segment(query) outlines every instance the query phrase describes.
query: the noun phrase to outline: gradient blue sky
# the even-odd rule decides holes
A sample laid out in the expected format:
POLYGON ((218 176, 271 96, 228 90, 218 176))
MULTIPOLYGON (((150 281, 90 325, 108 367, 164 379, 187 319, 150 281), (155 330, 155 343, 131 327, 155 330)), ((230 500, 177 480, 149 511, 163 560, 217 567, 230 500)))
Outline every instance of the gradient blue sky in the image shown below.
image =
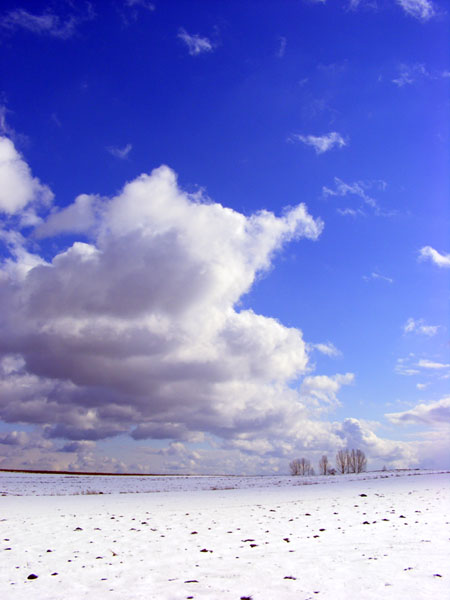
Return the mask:
POLYGON ((369 458, 369 467, 396 466, 448 467, 450 451, 449 230, 450 15, 443 0, 166 1, 118 0, 111 2, 3 2, 0 17, 0 303, 0 467, 252 473, 286 472, 290 459, 305 455, 313 461, 347 446, 363 448, 369 458))

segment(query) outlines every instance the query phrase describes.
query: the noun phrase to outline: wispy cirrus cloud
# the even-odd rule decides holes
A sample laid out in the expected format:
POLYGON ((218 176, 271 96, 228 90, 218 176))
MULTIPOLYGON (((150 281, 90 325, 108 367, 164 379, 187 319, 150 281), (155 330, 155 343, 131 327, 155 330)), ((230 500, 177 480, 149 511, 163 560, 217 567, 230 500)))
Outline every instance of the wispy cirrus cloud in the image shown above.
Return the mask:
POLYGON ((130 19, 135 22, 139 18, 142 11, 152 12, 156 10, 156 7, 154 3, 147 0, 124 0, 122 7, 118 9, 124 24, 128 26, 130 19))
POLYGON ((372 185, 361 181, 354 182, 349 184, 337 177, 334 178, 335 187, 334 189, 324 186, 323 185, 322 192, 324 196, 341 196, 354 195, 360 197, 364 202, 366 204, 372 207, 376 206, 376 200, 367 194, 366 190, 372 185))
POLYGON ((403 64, 399 65, 397 74, 391 81, 401 88, 402 87, 415 84, 425 80, 434 81, 450 78, 450 72, 446 70, 429 69, 424 63, 414 63, 412 64, 403 64))
POLYGON ((419 260, 430 260, 436 265, 441 268, 450 268, 450 254, 441 253, 436 250, 430 246, 425 246, 420 249, 419 254, 419 260))
POLYGON ((431 0, 396 0, 402 9, 409 15, 415 18, 424 22, 429 20, 437 14, 435 6, 431 0))
POLYGON ((395 370, 396 374, 409 376, 416 375, 431 377, 445 378, 447 377, 447 373, 450 369, 450 363, 441 362, 438 360, 433 360, 426 358, 421 358, 419 359, 412 353, 406 357, 397 359, 395 370))
POLYGON ((345 208, 337 208, 337 212, 343 216, 349 216, 353 218, 355 218, 360 215, 365 215, 364 211, 360 209, 355 209, 347 207, 345 208))
POLYGON ((188 49, 189 55, 194 56, 199 55, 205 53, 212 52, 214 48, 212 43, 209 38, 205 37, 201 37, 197 34, 188 34, 184 28, 180 28, 178 35, 178 38, 184 42, 188 49))
POLYGON ((399 74, 391 81, 399 87, 402 87, 406 85, 411 85, 419 80, 429 78, 431 77, 430 73, 422 63, 416 63, 412 65, 401 64, 399 70, 399 74))
POLYGON ((282 36, 279 39, 279 47, 277 51, 276 55, 278 58, 282 58, 284 56, 286 49, 287 41, 286 37, 282 36))
MULTIPOLYGON (((425 22, 436 16, 438 12, 434 3, 430 0, 395 0, 397 4, 401 7, 406 14, 423 22, 425 22)), ((343 8, 353 11, 360 9, 362 7, 377 10, 380 8, 379 3, 375 0, 349 0, 343 8)), ((327 0, 304 0, 309 3, 325 4, 327 0)))
POLYGON ((373 181, 358 181, 350 183, 345 182, 336 176, 334 179, 334 188, 323 186, 322 191, 323 197, 337 197, 356 196, 362 200, 362 205, 356 209, 351 207, 339 208, 337 209, 340 214, 354 217, 366 214, 363 207, 368 208, 373 213, 378 216, 392 216, 396 212, 383 210, 379 205, 376 199, 369 194, 369 191, 374 189, 380 191, 384 191, 387 186, 386 182, 381 180, 373 181))
POLYGON ((125 0, 125 6, 132 8, 142 8, 150 11, 154 11, 156 8, 155 4, 146 0, 125 0))
POLYGON ((0 26, 4 29, 14 32, 18 30, 23 30, 40 35, 45 35, 64 40, 72 37, 81 23, 92 19, 96 16, 90 3, 87 3, 83 8, 75 13, 71 13, 64 17, 48 10, 40 14, 35 14, 24 9, 20 8, 14 9, 3 15, 0 19, 0 26))
POLYGON ((348 2, 347 9, 352 11, 356 11, 356 10, 361 8, 365 8, 373 10, 377 10, 379 8, 376 0, 349 0, 348 2))
POLYGON ((132 144, 128 143, 123 148, 117 147, 107 147, 107 151, 113 156, 115 157, 123 160, 127 158, 132 149, 132 144))
POLYGON ((410 376, 417 375, 421 372, 414 363, 415 359, 414 355, 410 354, 409 356, 405 357, 401 357, 397 359, 394 370, 398 375, 406 376, 410 376))
POLYGON ((431 337, 437 334, 439 326, 426 325, 423 319, 416 320, 413 318, 409 318, 403 328, 404 333, 412 333, 412 332, 425 335, 431 337))
POLYGON ((369 276, 364 275, 363 278, 366 281, 377 280, 384 281, 391 284, 395 282, 392 278, 388 277, 376 272, 372 272, 369 276))
POLYGON ((321 136, 297 134, 291 134, 288 141, 299 141, 305 144, 313 147, 317 154, 322 154, 336 147, 341 148, 347 145, 348 141, 343 136, 337 132, 331 132, 321 136))
MULTIPOLYGON (((395 0, 397 4, 401 7, 406 14, 423 22, 426 22, 438 14, 436 7, 432 0, 395 0)), ((378 10, 383 8, 377 0, 348 0, 345 7, 347 10, 354 11, 364 7, 372 10, 378 10)), ((320 2, 323 0, 316 0, 320 2)))

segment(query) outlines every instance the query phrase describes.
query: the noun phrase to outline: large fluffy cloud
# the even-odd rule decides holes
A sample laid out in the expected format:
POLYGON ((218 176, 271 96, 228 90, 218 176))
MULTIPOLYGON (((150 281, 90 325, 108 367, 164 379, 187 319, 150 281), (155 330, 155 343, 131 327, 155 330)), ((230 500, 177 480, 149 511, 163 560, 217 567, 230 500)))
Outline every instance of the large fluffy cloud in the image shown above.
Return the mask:
MULTIPOLYGON (((45 220, 38 221, 29 238, 20 230, 23 211, 30 210, 52 193, 32 176, 30 170, 10 142, 4 146, 12 158, 3 192, 4 205, 19 218, 7 218, 0 233, 4 256, 0 271, 0 421, 14 425, 16 432, 0 435, 1 451, 7 466, 38 466, 42 468, 165 470, 173 465, 190 470, 249 472, 273 471, 302 451, 312 456, 356 444, 387 460, 411 459, 406 447, 382 441, 356 420, 334 423, 322 419, 326 413, 339 405, 339 390, 354 381, 354 374, 313 375, 307 352, 315 346, 306 344, 301 331, 239 306, 259 276, 272 267, 274 254, 291 240, 319 238, 323 225, 301 204, 278 216, 264 210, 247 217, 197 194, 188 194, 179 187, 175 173, 165 165, 130 182, 113 198, 82 194, 63 210, 52 209, 45 220), (119 436, 128 440, 127 450, 116 456, 97 453, 98 442, 119 436), (17 177, 28 191, 18 196, 11 182, 17 177), (168 447, 148 444, 145 440, 168 440, 168 447), (32 433, 22 433, 16 424, 34 426, 32 433), (44 259, 54 247, 62 248, 50 259, 44 259)), ((332 355, 336 351, 330 343, 319 350, 332 355)))
MULTIPOLYGON (((0 315, 2 368, 0 416, 4 421, 42 424, 49 438, 96 440, 127 432, 138 438, 162 438, 199 439, 204 431, 228 437, 244 429, 268 427, 272 422, 283 421, 299 397, 288 385, 307 370, 307 350, 300 331, 248 310, 236 310, 238 301, 251 287, 258 275, 270 267, 273 254, 287 241, 303 237, 317 239, 323 224, 310 216, 302 204, 277 217, 265 210, 248 217, 214 203, 185 193, 178 187, 175 175, 168 167, 162 167, 127 184, 117 196, 108 200, 82 194, 66 209, 52 213, 34 234, 39 238, 65 232, 83 233, 85 241, 76 241, 48 262, 26 250, 24 238, 13 232, 12 255, 4 262, 0 275, 0 292, 3 311, 0 315)), ((15 209, 25 205, 25 200, 14 202, 15 209)), ((29 183, 34 181, 26 170, 29 183)))
POLYGON ((345 446, 349 448, 359 448, 363 450, 373 463, 380 464, 387 464, 398 469, 407 465, 418 465, 420 456, 419 445, 415 443, 385 439, 378 436, 373 432, 373 425, 366 423, 354 418, 346 418, 336 429, 336 434, 345 442, 345 446))

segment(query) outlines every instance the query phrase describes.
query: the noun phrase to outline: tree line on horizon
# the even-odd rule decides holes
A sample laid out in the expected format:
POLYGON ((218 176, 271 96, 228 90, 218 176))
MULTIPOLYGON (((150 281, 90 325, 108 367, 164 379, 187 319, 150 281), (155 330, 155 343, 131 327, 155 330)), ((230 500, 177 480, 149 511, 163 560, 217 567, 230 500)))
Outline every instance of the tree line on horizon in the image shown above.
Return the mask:
MULTIPOLYGON (((329 475, 355 473, 360 473, 366 470, 367 464, 367 459, 364 452, 359 449, 347 449, 336 452, 335 463, 335 467, 332 467, 327 455, 323 455, 319 461, 318 466, 319 475, 329 475)), ((291 475, 296 476, 308 476, 315 475, 315 471, 308 458, 293 459, 289 464, 291 475)))

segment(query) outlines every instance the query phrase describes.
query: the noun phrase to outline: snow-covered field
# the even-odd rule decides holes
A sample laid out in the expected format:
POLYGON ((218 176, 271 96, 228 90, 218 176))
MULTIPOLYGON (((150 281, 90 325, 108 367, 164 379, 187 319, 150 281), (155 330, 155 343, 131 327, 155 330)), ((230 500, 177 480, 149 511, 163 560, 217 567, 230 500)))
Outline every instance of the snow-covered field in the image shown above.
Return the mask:
POLYGON ((0 473, 0 598, 72 599, 93 598, 164 600, 201 599, 305 600, 315 598, 336 599, 450 599, 450 473, 411 472, 367 474, 321 478, 261 477, 107 477, 0 473))

